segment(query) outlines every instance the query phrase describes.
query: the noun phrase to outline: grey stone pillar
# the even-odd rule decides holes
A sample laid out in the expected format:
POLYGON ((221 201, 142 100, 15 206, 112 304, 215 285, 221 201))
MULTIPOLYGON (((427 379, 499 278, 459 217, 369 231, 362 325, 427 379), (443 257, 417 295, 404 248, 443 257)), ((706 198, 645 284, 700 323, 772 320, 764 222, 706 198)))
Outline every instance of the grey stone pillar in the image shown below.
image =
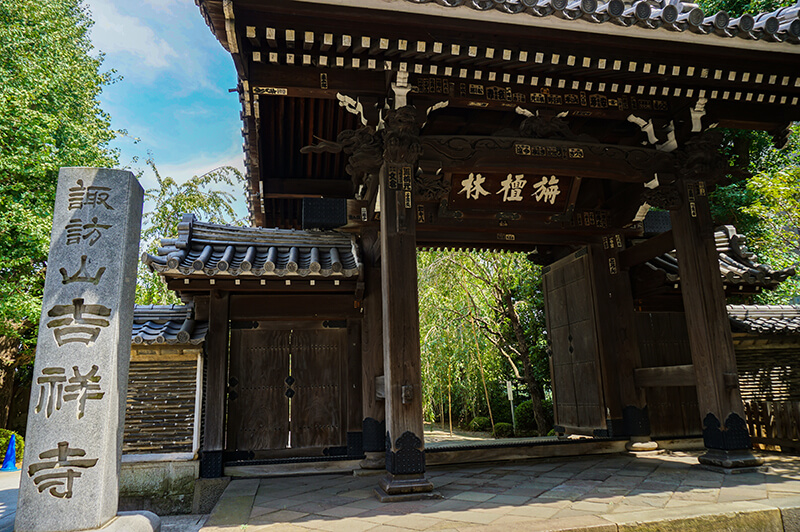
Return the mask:
POLYGON ((96 529, 108 525, 113 529, 152 530, 160 527, 149 516, 117 516, 119 471, 129 363, 138 249, 142 212, 143 190, 131 172, 89 168, 65 168, 60 171, 56 199, 28 419, 26 445, 15 526, 18 532, 48 532, 96 529))

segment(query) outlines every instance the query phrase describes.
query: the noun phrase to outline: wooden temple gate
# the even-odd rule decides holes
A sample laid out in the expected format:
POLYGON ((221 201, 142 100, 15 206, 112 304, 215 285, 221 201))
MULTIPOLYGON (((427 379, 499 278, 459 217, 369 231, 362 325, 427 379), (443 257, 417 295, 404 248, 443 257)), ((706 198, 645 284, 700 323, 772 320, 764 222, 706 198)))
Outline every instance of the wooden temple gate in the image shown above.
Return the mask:
POLYGON ((433 489, 425 477, 415 252, 418 246, 525 251, 546 269, 547 310, 559 431, 630 438, 632 448, 650 448, 652 426, 664 426, 648 407, 646 389, 695 385, 699 420, 682 426, 688 431, 702 422, 706 465, 728 468, 754 466, 739 389, 708 195, 734 171, 719 152, 723 139, 718 127, 770 131, 781 146, 789 121, 800 118, 796 8, 732 21, 723 14, 708 17, 691 5, 596 3, 461 0, 432 2, 363 0, 346 5, 336 0, 197 0, 217 40, 231 53, 238 72, 252 225, 280 230, 223 228, 188 220, 178 238, 150 261, 184 297, 192 297, 210 321, 201 468, 203 476, 222 475, 224 451, 288 448, 288 430, 313 418, 317 428, 291 441, 308 448, 358 440, 370 466, 387 468, 379 490, 381 501, 425 495, 433 489), (640 303, 631 282, 640 265, 674 248, 680 261, 680 309, 660 307, 650 299, 650 311, 684 311, 690 357, 654 362, 640 303), (295 366, 292 342, 316 329, 281 327, 279 320, 347 320, 345 359, 326 353, 324 369, 295 366), (640 221, 650 206, 670 211, 671 229, 644 240, 640 221), (339 412, 294 410, 295 400, 341 405, 339 412), (301 390, 302 378, 321 378, 330 389, 301 390), (337 237, 322 233, 282 229, 338 229, 337 237), (259 323, 254 329, 238 328, 240 320, 259 323), (265 359, 264 346, 281 355, 265 359), (295 390, 290 413, 285 395, 295 390))

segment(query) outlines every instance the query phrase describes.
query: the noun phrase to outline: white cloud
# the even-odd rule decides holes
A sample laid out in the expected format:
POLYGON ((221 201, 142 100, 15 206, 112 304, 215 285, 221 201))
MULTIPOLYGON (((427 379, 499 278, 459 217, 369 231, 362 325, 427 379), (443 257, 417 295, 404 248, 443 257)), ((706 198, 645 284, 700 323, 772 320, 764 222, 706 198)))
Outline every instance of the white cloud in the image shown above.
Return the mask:
POLYGON ((173 8, 179 6, 183 0, 143 0, 143 3, 149 5, 152 9, 163 12, 167 13, 171 13, 173 8))
POLYGON ((177 59, 178 55, 171 45, 163 39, 159 38, 152 28, 138 18, 122 13, 112 4, 106 0, 91 0, 88 4, 90 8, 95 25, 92 29, 92 41, 96 48, 109 55, 114 54, 124 54, 130 56, 126 59, 135 61, 139 66, 159 69, 170 68, 170 59, 177 59))
MULTIPOLYGON (((156 159, 156 168, 161 176, 169 176, 179 183, 183 183, 195 175, 201 175, 223 166, 232 166, 244 174, 244 166, 243 155, 240 147, 234 148, 227 153, 216 157, 202 154, 184 162, 160 165, 156 159)), ((234 205, 238 218, 243 219, 247 218, 246 198, 242 187, 233 188, 225 187, 220 189, 231 193, 235 199, 234 205)), ((148 166, 144 171, 140 182, 145 189, 153 188, 157 185, 154 173, 148 166)), ((153 205, 145 205, 146 212, 153 205)))

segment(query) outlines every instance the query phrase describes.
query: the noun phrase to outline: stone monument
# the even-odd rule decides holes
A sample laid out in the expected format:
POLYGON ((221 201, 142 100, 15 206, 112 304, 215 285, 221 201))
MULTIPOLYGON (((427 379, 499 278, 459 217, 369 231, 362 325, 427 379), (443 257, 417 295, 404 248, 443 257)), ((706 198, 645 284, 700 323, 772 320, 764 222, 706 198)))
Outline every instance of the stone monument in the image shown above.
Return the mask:
POLYGON ((143 190, 134 176, 126 171, 90 168, 62 168, 59 175, 28 419, 26 444, 15 525, 17 532, 52 532, 86 530, 159 531, 159 519, 152 513, 118 515, 118 484, 130 354, 130 344, 143 199, 143 190))

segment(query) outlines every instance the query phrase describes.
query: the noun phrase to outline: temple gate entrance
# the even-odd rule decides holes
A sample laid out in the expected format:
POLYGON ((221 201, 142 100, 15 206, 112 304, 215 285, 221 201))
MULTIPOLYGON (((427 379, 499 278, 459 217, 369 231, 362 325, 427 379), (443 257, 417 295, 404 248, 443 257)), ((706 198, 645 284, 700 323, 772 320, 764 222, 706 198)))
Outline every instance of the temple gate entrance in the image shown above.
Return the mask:
POLYGON ((226 451, 239 453, 246 452, 256 458, 320 455, 328 448, 346 446, 346 429, 345 424, 347 375, 346 366, 346 328, 323 328, 323 322, 295 323, 269 322, 255 322, 257 328, 241 328, 234 326, 231 331, 226 451))

